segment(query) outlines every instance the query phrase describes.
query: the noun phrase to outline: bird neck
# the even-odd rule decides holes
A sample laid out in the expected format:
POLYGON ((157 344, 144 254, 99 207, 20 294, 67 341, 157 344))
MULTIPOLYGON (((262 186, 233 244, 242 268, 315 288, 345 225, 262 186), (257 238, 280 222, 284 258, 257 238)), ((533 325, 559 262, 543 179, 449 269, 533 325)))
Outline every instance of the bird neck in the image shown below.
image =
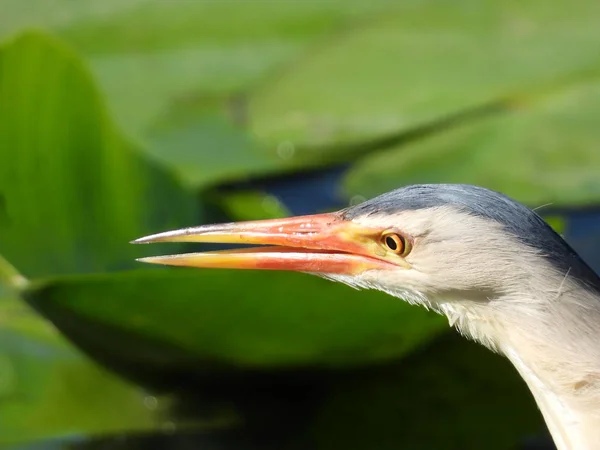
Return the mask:
POLYGON ((600 441, 600 421, 598 417, 591 416, 585 407, 577 402, 561 396, 555 389, 552 380, 545 380, 541 378, 535 369, 535 365, 525 362, 520 356, 518 351, 512 348, 504 348, 503 353, 512 363, 526 383, 532 394, 542 414, 548 429, 558 450, 590 450, 598 448, 600 441))
POLYGON ((552 435, 558 450, 587 450, 600 448, 600 344, 600 316, 596 307, 600 299, 594 294, 566 286, 561 294, 548 299, 543 297, 543 293, 507 297, 485 302, 453 302, 440 308, 460 331, 493 350, 506 356, 528 385, 552 435))

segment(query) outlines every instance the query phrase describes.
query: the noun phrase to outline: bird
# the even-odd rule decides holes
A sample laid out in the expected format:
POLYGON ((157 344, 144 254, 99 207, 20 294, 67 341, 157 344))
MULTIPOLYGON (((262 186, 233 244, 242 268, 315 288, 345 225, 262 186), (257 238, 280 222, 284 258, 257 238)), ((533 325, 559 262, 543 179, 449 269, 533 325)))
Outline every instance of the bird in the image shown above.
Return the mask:
POLYGON ((423 306, 447 317, 449 324, 465 336, 508 358, 529 388, 558 450, 583 450, 600 449, 600 279, 567 242, 534 211, 511 197, 484 187, 466 184, 418 184, 405 186, 338 211, 291 217, 205 225, 158 233, 138 239, 133 243, 190 242, 244 244, 243 248, 140 258, 145 263, 188 267, 294 271, 307 273, 359 289, 376 289, 415 305, 423 306))

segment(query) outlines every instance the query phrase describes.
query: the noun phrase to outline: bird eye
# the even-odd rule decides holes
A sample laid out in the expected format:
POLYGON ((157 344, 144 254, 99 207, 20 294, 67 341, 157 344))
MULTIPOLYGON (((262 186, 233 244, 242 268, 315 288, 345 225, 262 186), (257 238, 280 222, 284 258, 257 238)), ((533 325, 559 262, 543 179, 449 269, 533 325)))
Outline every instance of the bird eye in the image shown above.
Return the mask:
POLYGON ((399 234, 395 233, 389 233, 382 236, 382 242, 386 248, 399 255, 404 256, 409 253, 410 249, 409 245, 407 245, 407 241, 405 237, 399 234))

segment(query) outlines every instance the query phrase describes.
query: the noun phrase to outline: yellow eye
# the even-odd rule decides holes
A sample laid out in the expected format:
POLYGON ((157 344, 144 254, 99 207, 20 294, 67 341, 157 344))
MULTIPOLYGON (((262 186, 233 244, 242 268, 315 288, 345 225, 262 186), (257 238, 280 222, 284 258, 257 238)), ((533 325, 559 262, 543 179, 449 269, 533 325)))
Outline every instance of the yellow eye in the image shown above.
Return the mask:
POLYGON ((410 251, 410 245, 405 237, 397 233, 387 233, 382 236, 382 244, 389 250, 396 254, 402 256, 406 256, 410 251))

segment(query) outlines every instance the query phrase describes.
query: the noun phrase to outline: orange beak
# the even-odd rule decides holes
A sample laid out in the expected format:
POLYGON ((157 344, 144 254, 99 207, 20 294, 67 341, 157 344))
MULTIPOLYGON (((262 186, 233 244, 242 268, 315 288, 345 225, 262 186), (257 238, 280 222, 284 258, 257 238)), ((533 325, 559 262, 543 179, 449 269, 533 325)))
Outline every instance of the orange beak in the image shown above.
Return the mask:
POLYGON ((404 265, 402 260, 390 257, 380 243, 382 229, 365 227, 343 219, 336 212, 271 220, 265 220, 201 226, 162 233, 137 239, 132 243, 189 242, 250 244, 259 244, 264 246, 259 247, 143 258, 138 261, 157 264, 206 268, 280 270, 320 273, 356 275, 369 270, 389 270, 404 265))

